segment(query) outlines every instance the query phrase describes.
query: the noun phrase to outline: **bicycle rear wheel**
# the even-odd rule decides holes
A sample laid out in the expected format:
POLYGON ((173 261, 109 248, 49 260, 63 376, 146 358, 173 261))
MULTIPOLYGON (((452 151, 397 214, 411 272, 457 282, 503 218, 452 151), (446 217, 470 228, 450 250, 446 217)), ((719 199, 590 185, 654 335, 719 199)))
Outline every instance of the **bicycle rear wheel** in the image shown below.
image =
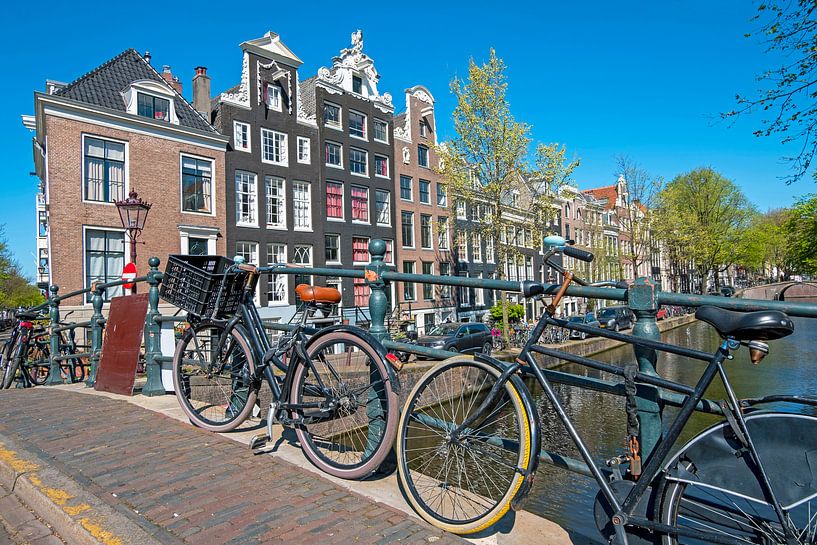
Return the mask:
POLYGON ((8 364, 5 369, 5 373, 1 385, 2 389, 8 389, 11 385, 16 377, 23 358, 23 348, 25 344, 21 338, 18 338, 11 350, 8 364))
POLYGON ((306 457, 324 472, 341 478, 356 479, 366 477, 378 468, 390 452, 396 433, 399 410, 397 395, 393 390, 385 362, 371 341, 358 334, 347 331, 336 331, 311 338, 305 349, 311 361, 299 363, 294 371, 290 399, 292 403, 304 406, 295 411, 295 417, 303 420, 294 428, 306 457))
POLYGON ((500 375, 498 368, 484 362, 464 357, 454 357, 440 363, 424 375, 411 392, 400 420, 397 442, 399 480, 411 504, 421 517, 430 523, 453 533, 464 534, 478 532, 494 524, 507 512, 524 481, 521 469, 528 469, 534 454, 530 417, 522 399, 525 387, 516 376, 503 385, 495 404, 454 442, 449 433, 478 409, 500 375))
POLYGON ((37 346, 30 346, 28 352, 27 360, 24 365, 33 384, 39 386, 45 384, 49 376, 50 364, 50 351, 48 345, 41 345, 37 346))
MULTIPOLYGON (((689 442, 668 466, 660 514, 662 523, 684 530, 708 532, 749 544, 787 543, 783 528, 775 511, 759 484, 757 471, 727 423, 723 422, 704 431, 689 442)), ((773 489, 796 535, 796 543, 817 544, 817 482, 814 477, 817 448, 817 418, 804 415, 759 412, 746 416, 746 424, 773 489)), ((699 544, 705 540, 691 537, 664 535, 664 545, 699 544)))
POLYGON ((177 345, 173 363, 173 381, 176 396, 182 409, 194 425, 215 432, 222 432, 234 429, 248 417, 255 403, 257 390, 250 380, 255 369, 251 350, 245 332, 238 325, 231 330, 224 343, 218 344, 224 329, 222 324, 211 322, 202 322, 188 329, 177 345))

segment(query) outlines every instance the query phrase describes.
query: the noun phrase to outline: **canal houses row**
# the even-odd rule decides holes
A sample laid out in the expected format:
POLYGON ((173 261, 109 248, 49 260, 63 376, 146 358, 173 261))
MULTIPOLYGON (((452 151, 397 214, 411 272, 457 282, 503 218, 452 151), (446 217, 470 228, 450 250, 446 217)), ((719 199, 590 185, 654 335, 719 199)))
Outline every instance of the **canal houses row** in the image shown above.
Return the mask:
MULTIPOLYGON (((500 243, 516 245, 513 258, 497 264, 496 249, 472 228, 480 219, 480 206, 455 207, 439 168, 437 123, 433 93, 421 84, 405 90, 405 109, 397 114, 390 93, 384 92, 373 59, 363 51, 363 33, 357 31, 348 46, 315 74, 300 74, 302 60, 273 32, 240 44, 240 78, 233 87, 213 94, 206 67, 196 66, 190 103, 182 95, 182 84, 166 65, 160 72, 152 67, 150 55, 129 50, 69 84, 50 83, 48 93, 35 93, 35 115, 23 119, 34 132, 35 164, 42 188, 37 214, 42 279, 62 286, 63 292, 118 278, 131 252, 112 200, 122 199, 133 189, 152 206, 136 265, 144 273, 148 256, 157 255, 164 263, 170 253, 239 255, 256 264, 284 263, 329 268, 356 268, 368 263, 368 241, 377 237, 387 242, 386 262, 401 272, 480 278, 555 280, 554 272, 543 265, 543 246, 525 231, 526 209, 510 194, 505 205, 509 223, 500 243)), ((498 295, 491 290, 443 287, 401 282, 391 285, 392 319, 404 325, 413 322, 422 333, 440 321, 483 321, 498 295)), ((295 285, 314 281, 341 289, 343 317, 352 322, 368 321, 368 288, 362 280, 273 275, 260 281, 255 298, 264 318, 284 322, 295 313, 295 285)), ((593 248, 598 242, 581 223, 575 203, 582 200, 601 230, 605 200, 577 191, 555 203, 551 231, 577 237, 580 245, 593 248)), ((542 309, 527 302, 526 317, 537 317, 542 309)), ((563 308, 565 313, 583 310, 576 304, 563 308)), ((605 235, 605 243, 619 244, 605 235)), ((87 307, 78 297, 74 304, 87 307)))

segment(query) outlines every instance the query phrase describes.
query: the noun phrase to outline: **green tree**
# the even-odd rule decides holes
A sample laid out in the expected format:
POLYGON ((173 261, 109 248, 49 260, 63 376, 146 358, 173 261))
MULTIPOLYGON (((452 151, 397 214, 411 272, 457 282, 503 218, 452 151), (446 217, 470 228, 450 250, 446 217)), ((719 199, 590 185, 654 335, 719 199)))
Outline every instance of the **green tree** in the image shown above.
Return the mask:
POLYGON ((793 182, 808 171, 817 149, 817 58, 817 23, 815 19, 817 4, 814 0, 771 0, 761 2, 753 20, 759 22, 759 27, 755 33, 746 33, 747 37, 759 36, 767 47, 767 52, 778 55, 781 59, 781 65, 769 69, 756 76, 760 87, 751 96, 737 94, 738 107, 734 110, 722 113, 721 117, 727 119, 757 111, 762 112, 761 127, 753 132, 757 136, 780 136, 783 143, 797 143, 798 155, 789 158, 793 165, 793 174, 787 178, 787 183, 793 182))
POLYGON ((788 236, 788 255, 793 272, 805 274, 817 274, 817 194, 811 194, 801 198, 792 208, 785 224, 784 229, 788 236))
MULTIPOLYGON (((515 322, 524 317, 525 311, 524 306, 520 304, 508 304, 506 306, 509 322, 515 322)), ((503 306, 501 302, 494 305, 489 311, 492 318, 495 322, 499 322, 503 320, 503 306)))
MULTIPOLYGON (((530 126, 515 120, 509 106, 504 63, 491 48, 489 61, 479 66, 472 58, 469 65, 467 81, 455 77, 450 88, 458 102, 453 114, 455 136, 439 149, 441 161, 439 170, 447 182, 453 208, 464 204, 478 220, 468 225, 469 232, 457 237, 458 245, 467 244, 467 240, 483 240, 493 249, 499 278, 504 274, 502 264, 517 257, 517 247, 524 244, 520 239, 530 233, 535 244, 540 244, 554 213, 551 202, 559 187, 570 182, 571 174, 578 164, 578 160, 566 160, 566 149, 558 144, 538 145, 530 165, 530 126), (526 220, 519 230, 509 222, 509 212, 525 211, 526 220)), ((504 290, 501 295, 505 317, 502 322, 507 324, 507 297, 504 290)), ((503 332, 507 339, 508 330, 504 328, 503 332)))
POLYGON ((4 234, 6 228, 0 224, 0 308, 30 307, 42 303, 44 299, 39 290, 28 281, 22 274, 18 265, 13 258, 4 234))
POLYGON ((681 248, 698 272, 699 284, 696 289, 702 292, 710 275, 714 275, 715 289, 719 287, 718 273, 735 263, 739 255, 737 251, 741 246, 741 237, 755 212, 748 200, 735 184, 710 168, 698 168, 688 173, 678 176, 658 194, 657 219, 655 229, 656 236, 672 247, 681 248))
POLYGON ((758 213, 751 218, 750 225, 742 235, 738 254, 740 258, 739 263, 756 274, 765 278, 775 270, 778 278, 789 276, 791 268, 789 254, 789 231, 787 227, 791 212, 789 209, 775 209, 762 214, 758 213))
POLYGON ((649 260, 653 245, 652 236, 653 211, 657 195, 664 181, 659 177, 652 176, 632 159, 626 156, 619 156, 616 160, 618 174, 623 177, 626 183, 627 193, 624 204, 617 211, 622 242, 622 248, 621 259, 629 263, 634 278, 639 276, 639 268, 645 261, 649 260))

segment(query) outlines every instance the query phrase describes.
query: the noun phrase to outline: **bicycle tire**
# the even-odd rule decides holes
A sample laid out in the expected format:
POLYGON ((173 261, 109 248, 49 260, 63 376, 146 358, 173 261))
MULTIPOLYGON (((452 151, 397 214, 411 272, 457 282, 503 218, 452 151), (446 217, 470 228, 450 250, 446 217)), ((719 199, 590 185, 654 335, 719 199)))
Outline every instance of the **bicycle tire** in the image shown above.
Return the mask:
MULTIPOLYGON (((750 543, 786 543, 778 517, 766 499, 747 454, 739 455, 743 449, 728 423, 724 421, 702 432, 685 445, 667 466, 659 515, 662 523, 675 527, 708 531, 750 543)), ((813 453, 817 451, 817 417, 797 414, 758 412, 746 416, 746 424, 775 493, 797 532, 810 537, 806 542, 813 543, 817 532, 817 485, 812 478, 813 453)), ((701 542, 701 540, 667 534, 663 536, 663 545, 682 545, 701 542)))
POLYGON ((172 366, 172 371, 175 394, 183 411, 194 425, 213 432, 223 432, 233 430, 246 420, 253 408, 257 395, 257 388, 250 381, 255 368, 252 351, 243 328, 237 326, 232 329, 223 346, 219 348, 215 374, 210 360, 213 349, 224 329, 224 324, 208 321, 204 321, 188 329, 177 345, 172 366))
POLYGON ((37 386, 44 385, 48 379, 50 368, 50 351, 47 345, 30 346, 28 350, 29 354, 33 354, 36 359, 28 359, 24 364, 27 372, 32 383, 37 386))
POLYGON ((22 338, 18 337, 13 348, 12 348, 8 364, 5 369, 5 373, 1 384, 2 389, 8 389, 16 377, 22 358, 21 354, 23 346, 22 338))
POLYGON ((501 373, 497 367, 472 358, 454 357, 439 363, 425 374, 415 385, 405 405, 398 430, 397 445, 399 481, 411 505, 424 520, 447 531, 458 534, 475 533, 490 527, 506 514, 525 479, 518 468, 528 469, 533 451, 530 417, 522 398, 528 394, 520 379, 514 376, 507 382, 495 408, 500 410, 488 423, 482 422, 474 434, 463 434, 464 440, 455 445, 451 444, 446 436, 444 428, 460 423, 473 411, 477 410, 485 392, 489 391, 501 373), (517 445, 515 450, 494 445, 486 441, 500 438, 507 440, 506 445, 517 445), (451 400, 448 404, 439 403, 443 399, 451 400))
POLYGON ((369 475, 379 468, 390 452, 396 436, 399 409, 397 396, 389 379, 388 364, 374 345, 360 334, 348 330, 331 332, 311 338, 304 348, 311 362, 300 361, 293 373, 290 400, 296 404, 318 403, 323 406, 314 410, 299 409, 293 413, 295 417, 304 420, 295 427, 296 434, 306 457, 317 467, 328 474, 345 479, 359 479, 369 475), (326 413, 327 388, 332 390, 331 402, 338 402, 338 408, 333 410, 335 416, 327 420, 319 416, 326 413), (321 393, 317 389, 321 383, 324 389, 321 393), (307 423, 312 417, 319 421, 307 423), (364 393, 367 400, 361 400, 364 393))

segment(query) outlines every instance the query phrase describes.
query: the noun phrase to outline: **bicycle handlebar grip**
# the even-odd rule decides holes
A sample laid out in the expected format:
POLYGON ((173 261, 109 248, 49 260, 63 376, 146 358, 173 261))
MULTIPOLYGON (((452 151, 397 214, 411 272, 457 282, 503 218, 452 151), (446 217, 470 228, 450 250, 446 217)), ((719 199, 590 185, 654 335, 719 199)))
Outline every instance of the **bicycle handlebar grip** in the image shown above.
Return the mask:
POLYGON ((240 270, 250 272, 254 272, 258 271, 256 266, 251 264, 242 263, 237 265, 237 268, 240 270))
POLYGON ((586 262, 590 262, 594 260, 594 255, 590 252, 586 251, 573 247, 565 246, 562 252, 566 255, 586 262))

